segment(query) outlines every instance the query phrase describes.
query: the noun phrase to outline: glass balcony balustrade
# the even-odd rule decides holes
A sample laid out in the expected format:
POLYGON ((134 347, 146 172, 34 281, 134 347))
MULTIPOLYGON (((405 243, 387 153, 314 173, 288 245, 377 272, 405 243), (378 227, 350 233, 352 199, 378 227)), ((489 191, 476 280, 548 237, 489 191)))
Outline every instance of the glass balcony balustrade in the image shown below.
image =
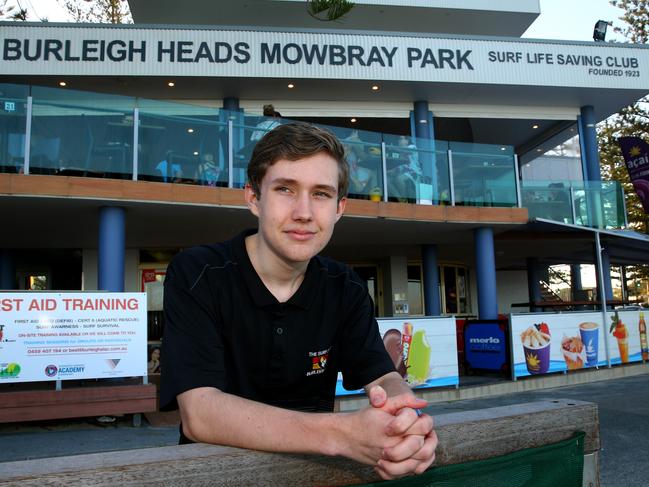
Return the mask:
POLYGON ((614 229, 626 226, 625 215, 624 196, 623 189, 618 181, 568 181, 564 182, 550 181, 523 181, 521 183, 521 192, 522 206, 528 209, 530 218, 541 218, 571 224, 596 228, 614 229))
MULTIPOLYGON (((269 130, 292 120, 269 118, 204 106, 35 86, 0 84, 0 172, 98 177, 239 188, 245 184, 247 165, 256 144, 269 130)), ((516 156, 511 146, 450 142, 321 125, 342 140, 350 170, 349 198, 431 205, 510 207, 520 206, 529 208, 530 216, 587 226, 618 228, 624 225, 623 192, 616 182, 589 183, 523 182, 518 188, 516 156)))

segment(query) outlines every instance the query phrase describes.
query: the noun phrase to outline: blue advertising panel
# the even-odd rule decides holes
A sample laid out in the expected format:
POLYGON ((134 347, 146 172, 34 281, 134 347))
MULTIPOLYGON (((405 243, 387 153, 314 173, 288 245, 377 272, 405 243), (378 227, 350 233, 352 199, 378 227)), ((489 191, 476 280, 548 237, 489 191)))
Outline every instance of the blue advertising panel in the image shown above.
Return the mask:
POLYGON ((507 359, 506 324, 493 320, 488 321, 468 321, 465 326, 464 331, 465 353, 465 359, 470 367, 476 369, 493 370, 500 371, 506 369, 507 359))

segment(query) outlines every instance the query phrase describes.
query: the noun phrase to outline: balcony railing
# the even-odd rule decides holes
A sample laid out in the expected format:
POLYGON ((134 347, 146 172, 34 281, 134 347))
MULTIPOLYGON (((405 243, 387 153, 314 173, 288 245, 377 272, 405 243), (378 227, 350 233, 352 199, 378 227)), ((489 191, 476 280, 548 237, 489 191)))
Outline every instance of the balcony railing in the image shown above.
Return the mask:
MULTIPOLYGON (((247 164, 257 141, 277 124, 291 121, 249 115, 244 113, 195 105, 36 86, 0 84, 0 172, 101 177, 240 188, 245 184, 247 164)), ((519 187, 517 159, 511 146, 463 143, 411 138, 397 135, 321 125, 343 140, 350 169, 349 197, 433 205, 510 207, 530 205, 530 215, 590 226, 619 227, 624 219, 620 185, 599 183, 563 188, 570 202, 560 209, 551 194, 559 192, 545 182, 545 189, 526 182, 524 188, 519 187)))
POLYGON ((626 213, 623 189, 618 181, 570 181, 566 182, 534 181, 522 181, 521 188, 522 206, 528 208, 530 217, 547 219, 572 224, 591 227, 613 229, 626 226, 626 213))

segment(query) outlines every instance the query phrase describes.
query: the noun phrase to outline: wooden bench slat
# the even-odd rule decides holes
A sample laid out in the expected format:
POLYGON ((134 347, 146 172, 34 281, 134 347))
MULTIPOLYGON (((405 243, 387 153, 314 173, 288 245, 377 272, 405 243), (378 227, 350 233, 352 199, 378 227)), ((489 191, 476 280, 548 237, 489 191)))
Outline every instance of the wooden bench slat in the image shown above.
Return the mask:
MULTIPOLYGON (((48 482, 72 487, 91 484, 110 486, 128 483, 148 483, 162 486, 207 485, 219 486, 234 485, 326 485, 335 486, 361 484, 379 480, 371 467, 360 465, 348 459, 305 455, 274 454, 212 445, 196 444, 177 446, 72 456, 0 464, 6 481, 0 485, 40 486, 48 482)), ((557 400, 439 415, 435 417, 440 442, 435 465, 447 465, 496 456, 526 448, 550 444, 572 437, 575 431, 585 431, 586 454, 599 450, 599 424, 596 404, 569 400, 557 400)))

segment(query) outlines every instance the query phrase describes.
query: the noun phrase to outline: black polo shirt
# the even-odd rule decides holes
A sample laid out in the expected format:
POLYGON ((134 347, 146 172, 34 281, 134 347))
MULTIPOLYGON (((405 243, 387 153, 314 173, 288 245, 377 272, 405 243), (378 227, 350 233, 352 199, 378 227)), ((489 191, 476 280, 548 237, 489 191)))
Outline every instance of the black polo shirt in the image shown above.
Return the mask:
POLYGON ((344 388, 355 390, 394 370, 394 366, 383 345, 373 313, 374 308, 365 284, 350 268, 333 260, 317 256, 309 262, 304 279, 296 293, 286 303, 280 303, 265 286, 252 266, 245 247, 245 237, 256 231, 251 230, 221 244, 196 247, 179 253, 169 265, 164 285, 165 322, 162 355, 161 410, 177 408, 176 395, 191 389, 207 386, 263 403, 300 411, 332 411, 338 370, 343 373, 344 388))

